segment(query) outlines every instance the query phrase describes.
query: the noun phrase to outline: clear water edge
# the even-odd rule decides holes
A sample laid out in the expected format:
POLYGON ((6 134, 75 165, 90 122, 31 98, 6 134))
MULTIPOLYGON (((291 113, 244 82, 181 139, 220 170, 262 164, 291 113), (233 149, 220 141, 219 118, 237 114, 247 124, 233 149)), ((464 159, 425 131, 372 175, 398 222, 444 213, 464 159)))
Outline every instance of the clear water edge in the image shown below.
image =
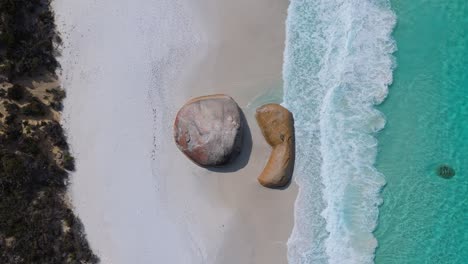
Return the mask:
POLYGON ((338 1, 291 1, 288 13, 285 58, 283 72, 285 88, 285 104, 292 110, 296 120, 297 154, 295 177, 300 189, 295 208, 295 226, 288 243, 288 258, 290 263, 372 263, 377 242, 372 233, 377 225, 378 205, 382 202, 379 194, 384 182, 383 176, 373 168, 377 151, 377 141, 372 134, 383 128, 385 121, 382 114, 373 107, 384 100, 392 79, 392 69, 394 65, 391 54, 396 49, 391 34, 396 19, 387 1, 362 0, 358 1, 338 1))
POLYGON ((377 141, 371 136, 385 125, 385 119, 371 106, 382 101, 387 93, 386 87, 391 81, 391 67, 381 67, 372 78, 386 76, 383 87, 375 89, 365 77, 370 74, 354 67, 379 66, 374 60, 377 53, 389 59, 395 47, 390 34, 394 21, 388 1, 291 1, 288 18, 284 69, 285 89, 285 105, 290 107, 300 124, 297 128, 298 156, 295 176, 300 189, 296 203, 295 226, 288 244, 289 263, 445 263, 464 263, 468 257, 468 214, 468 184, 467 179, 468 123, 468 1, 419 0, 413 1, 392 0, 392 6, 400 21, 394 36, 400 48, 396 55, 398 63, 389 99, 377 108, 385 114, 388 122, 385 129, 379 133, 379 155, 376 163, 377 141), (360 40, 382 44, 387 49, 373 50, 359 41, 359 32, 365 32, 371 28, 386 32, 382 35, 370 35, 360 40), (456 170, 455 178, 448 180, 436 176, 436 168, 441 164, 448 164, 456 170), (363 198, 358 187, 362 181, 370 195, 369 203, 362 203, 363 198), (372 235, 377 223, 377 207, 384 198, 380 211, 379 225, 375 233, 379 246, 374 257, 377 242, 372 235), (360 20, 361 11, 383 20, 386 24, 370 20, 360 20), (374 212, 355 219, 352 213, 364 208, 374 212), (348 56, 366 54, 370 54, 362 64, 348 56), (364 159, 356 159, 349 154, 361 149, 364 159), (347 161, 356 161, 358 166, 347 167, 347 161), (370 92, 371 97, 363 96, 355 91, 370 92), (355 84, 361 84, 366 88, 353 90, 355 84), (379 171, 385 175, 386 186, 381 193, 384 182, 379 171), (369 114, 359 119, 360 109, 369 114), (355 172, 363 167, 367 168, 360 175, 355 172), (355 53, 349 52, 351 47, 358 47, 355 53), (353 103, 358 106, 351 113, 353 103))
POLYGON ((386 115, 388 124, 379 136, 379 153, 376 166, 385 176, 387 184, 382 193, 384 203, 380 209, 379 226, 375 233, 380 245, 376 253, 375 264, 404 263, 438 263, 457 264, 465 263, 468 258, 468 192, 468 162, 468 86, 468 2, 464 0, 446 1, 439 0, 413 1, 393 0, 392 5, 398 17, 398 25, 393 34, 399 46, 396 55, 398 65, 394 74, 394 80, 389 97, 379 109, 386 115), (455 169, 456 174, 451 180, 443 179, 436 174, 436 168, 441 164, 448 164, 455 169))

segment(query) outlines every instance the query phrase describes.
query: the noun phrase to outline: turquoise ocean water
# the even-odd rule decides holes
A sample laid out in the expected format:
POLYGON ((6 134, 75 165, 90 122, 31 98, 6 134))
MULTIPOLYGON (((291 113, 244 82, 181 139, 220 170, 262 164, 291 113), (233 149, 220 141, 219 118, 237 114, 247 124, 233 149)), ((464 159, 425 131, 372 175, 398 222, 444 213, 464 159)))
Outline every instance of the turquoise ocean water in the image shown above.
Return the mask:
POLYGON ((464 0, 291 0, 287 22, 287 34, 283 73, 284 81, 284 104, 293 112, 296 121, 297 157, 294 177, 300 188, 295 207, 295 225, 288 243, 288 258, 290 264, 329 263, 339 264, 392 263, 468 263, 467 231, 468 115, 468 1, 464 0), (443 179, 436 175, 436 168, 441 164, 452 166, 457 174, 451 179, 443 179))
POLYGON ((381 207, 378 228, 375 233, 379 243, 375 263, 380 264, 396 263, 400 264, 409 263, 459 264, 468 263, 468 0, 393 0, 392 7, 398 17, 398 24, 393 34, 399 50, 395 53, 398 65, 394 73, 394 82, 390 89, 388 98, 379 109, 386 115, 387 123, 385 128, 379 136, 379 151, 377 161, 377 169, 384 174, 387 184, 382 193, 384 203, 381 207), (451 179, 444 179, 436 175, 436 167, 441 164, 446 164, 454 167, 456 175, 451 179))

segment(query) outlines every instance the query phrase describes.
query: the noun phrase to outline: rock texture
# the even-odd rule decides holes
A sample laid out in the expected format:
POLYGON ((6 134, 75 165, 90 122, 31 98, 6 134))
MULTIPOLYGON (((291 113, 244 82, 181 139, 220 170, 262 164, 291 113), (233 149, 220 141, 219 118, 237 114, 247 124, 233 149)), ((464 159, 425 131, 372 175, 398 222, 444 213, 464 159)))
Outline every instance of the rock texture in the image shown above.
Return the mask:
POLYGON ((445 179, 449 179, 455 176, 455 169, 446 164, 441 164, 443 165, 438 166, 437 170, 437 174, 441 177, 445 179))
POLYGON ((272 147, 272 151, 269 159, 262 173, 258 178, 258 180, 264 187, 275 188, 283 187, 290 182, 294 165, 295 146, 294 139, 294 124, 293 115, 285 108, 277 104, 268 104, 258 108, 256 111, 256 118, 259 126, 266 140, 272 147))
POLYGON ((220 166, 229 162, 239 155, 242 144, 242 126, 240 109, 235 101, 230 96, 219 94, 194 98, 185 104, 179 111, 176 117, 174 128, 174 133, 175 141, 179 149, 189 158, 197 164, 204 167, 213 166, 220 166))

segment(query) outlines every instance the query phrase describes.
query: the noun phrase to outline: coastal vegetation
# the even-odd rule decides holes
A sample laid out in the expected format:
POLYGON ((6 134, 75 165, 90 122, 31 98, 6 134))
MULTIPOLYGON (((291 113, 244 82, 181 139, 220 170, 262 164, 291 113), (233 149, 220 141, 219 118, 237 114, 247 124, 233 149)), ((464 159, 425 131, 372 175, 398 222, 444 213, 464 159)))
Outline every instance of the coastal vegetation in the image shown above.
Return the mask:
POLYGON ((58 63, 56 59, 57 49, 54 47, 62 42, 55 29, 54 16, 50 7, 51 0, 40 0, 36 1, 28 0, 0 0, 0 68, 0 72, 10 77, 19 77, 25 75, 36 74, 43 70, 52 72, 58 67, 58 63))
POLYGON ((0 0, 0 227, 0 263, 10 264, 19 263, 57 264, 66 263, 99 263, 98 259, 91 250, 87 241, 80 221, 75 215, 67 198, 67 188, 69 181, 69 172, 75 169, 75 161, 70 152, 65 133, 59 122, 60 114, 65 93, 57 84, 55 71, 58 67, 56 46, 60 44, 60 38, 55 30, 54 17, 50 7, 50 0, 0 0))

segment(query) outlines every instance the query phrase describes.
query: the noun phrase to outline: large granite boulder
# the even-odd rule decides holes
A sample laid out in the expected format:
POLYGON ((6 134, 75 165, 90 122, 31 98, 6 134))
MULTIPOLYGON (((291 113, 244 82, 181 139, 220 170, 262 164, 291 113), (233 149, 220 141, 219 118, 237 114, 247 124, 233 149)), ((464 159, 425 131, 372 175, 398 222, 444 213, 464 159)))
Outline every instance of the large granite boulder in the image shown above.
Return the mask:
POLYGON ((283 187, 289 183, 291 179, 294 162, 295 149, 294 134, 294 126, 293 115, 285 108, 278 104, 268 104, 258 108, 256 111, 256 118, 259 126, 268 144, 272 146, 272 151, 268 161, 264 169, 258 179, 259 183, 266 187, 273 188, 283 187))
POLYGON ((181 108, 177 114, 174 126, 174 133, 175 141, 179 149, 189 158, 197 164, 204 167, 213 166, 221 166, 231 161, 239 154, 242 144, 242 125, 240 109, 235 101, 227 95, 218 94, 213 95, 198 97, 189 101, 181 108))

